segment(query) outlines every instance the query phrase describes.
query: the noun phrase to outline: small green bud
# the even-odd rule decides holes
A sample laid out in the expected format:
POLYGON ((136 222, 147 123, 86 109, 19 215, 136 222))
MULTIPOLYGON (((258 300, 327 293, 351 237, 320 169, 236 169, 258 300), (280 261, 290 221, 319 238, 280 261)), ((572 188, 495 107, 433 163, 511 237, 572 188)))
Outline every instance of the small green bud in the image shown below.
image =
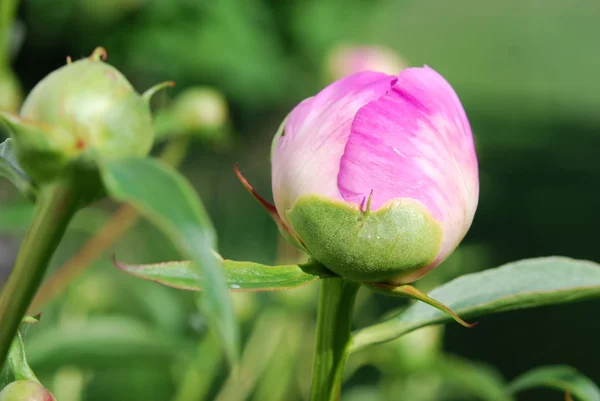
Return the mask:
POLYGON ((56 401, 53 395, 39 383, 32 380, 18 380, 7 385, 0 393, 0 401, 56 401))
POLYGON ((140 96, 119 71, 101 60, 107 58, 104 48, 97 48, 89 58, 73 62, 68 59, 68 64, 51 73, 35 86, 25 101, 19 117, 2 112, 0 116, 8 126, 14 139, 17 156, 22 167, 36 183, 50 181, 72 166, 76 172, 94 170, 97 159, 115 159, 136 156, 144 156, 149 152, 153 142, 153 132, 148 97, 140 96))
POLYGON ((228 108, 227 101, 221 93, 211 88, 196 87, 184 90, 177 96, 169 107, 158 114, 155 120, 155 128, 158 138, 174 135, 191 135, 212 142, 223 142, 228 118, 228 108))

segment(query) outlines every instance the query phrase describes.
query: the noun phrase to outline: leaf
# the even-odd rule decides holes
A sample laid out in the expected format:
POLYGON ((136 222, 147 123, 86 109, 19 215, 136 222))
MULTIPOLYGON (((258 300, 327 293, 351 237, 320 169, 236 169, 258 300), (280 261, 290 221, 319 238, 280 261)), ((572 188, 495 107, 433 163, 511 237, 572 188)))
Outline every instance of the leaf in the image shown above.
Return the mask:
POLYGON ((582 401, 600 401, 600 390, 596 384, 587 377, 583 375, 575 369, 569 366, 559 365, 554 366, 544 366, 533 369, 523 374, 514 380, 509 384, 507 389, 509 393, 515 394, 521 391, 537 387, 547 387, 563 391, 573 396, 575 400, 582 401))
POLYGON ((425 375, 428 374, 439 375, 439 379, 452 388, 452 392, 475 397, 480 400, 493 401, 513 401, 513 398, 505 392, 505 383, 501 375, 489 366, 453 356, 446 355, 436 360, 429 366, 423 369, 420 373, 425 375))
POLYGON ((60 324, 48 327, 41 327, 39 331, 30 330, 27 339, 26 349, 29 363, 38 371, 55 371, 56 366, 73 365, 88 367, 109 366, 122 367, 125 360, 129 365, 133 365, 137 362, 146 364, 156 361, 166 364, 183 355, 192 355, 194 344, 183 338, 166 333, 138 320, 123 316, 97 316, 81 321, 71 321, 69 325, 60 324))
POLYGON ((22 195, 31 200, 35 199, 35 191, 27 175, 20 166, 15 156, 12 140, 10 137, 0 144, 0 176, 4 176, 11 182, 12 182, 22 195))
MULTIPOLYGON (((289 289, 299 287, 320 279, 320 273, 315 270, 313 265, 291 265, 269 266, 251 262, 242 262, 227 260, 222 260, 222 265, 225 271, 228 288, 234 291, 269 291, 289 289)), ((136 277, 155 282, 167 286, 184 290, 199 291, 204 287, 203 278, 197 274, 190 261, 178 261, 138 265, 126 264, 115 261, 115 265, 123 271, 136 277)))
POLYGON ((198 274, 202 276, 205 283, 201 305, 201 309, 216 337, 220 339, 231 362, 237 360, 239 335, 232 302, 230 298, 221 266, 213 250, 216 244, 216 235, 207 214, 198 197, 189 183, 174 169, 154 158, 120 160, 104 164, 101 168, 104 183, 109 194, 117 200, 130 203, 142 214, 163 230, 184 256, 189 257, 193 262, 198 274))
MULTIPOLYGON (((450 308, 457 314, 466 319, 488 314, 517 309, 571 302, 600 296, 600 265, 587 261, 583 261, 562 257, 546 257, 513 262, 500 267, 459 277, 431 291, 428 295, 450 308)), ((356 351, 372 345, 394 339, 418 328, 434 324, 446 323, 452 319, 439 311, 425 304, 415 303, 401 313, 382 322, 362 329, 354 334, 350 351, 356 351)))

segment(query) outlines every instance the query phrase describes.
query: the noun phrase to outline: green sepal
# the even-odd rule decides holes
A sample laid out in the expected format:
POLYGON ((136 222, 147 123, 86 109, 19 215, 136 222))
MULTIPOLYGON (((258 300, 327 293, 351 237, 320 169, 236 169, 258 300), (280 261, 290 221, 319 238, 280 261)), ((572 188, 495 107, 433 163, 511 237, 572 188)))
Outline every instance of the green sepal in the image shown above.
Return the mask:
POLYGON ((268 213, 272 217, 278 228, 280 233, 288 243, 303 251, 307 252, 307 250, 299 236, 291 228, 285 224, 274 205, 269 202, 256 192, 252 186, 241 173, 236 163, 234 166, 234 171, 239 180, 246 189, 268 213))
POLYGON ((21 194, 31 201, 35 200, 35 194, 36 190, 33 185, 28 175, 24 172, 16 158, 12 139, 8 138, 4 142, 0 143, 0 176, 6 177, 18 189, 21 194))
POLYGON ((0 111, 0 120, 8 127, 12 140, 12 147, 15 151, 16 159, 24 172, 36 183, 46 182, 54 179, 64 170, 69 161, 69 155, 76 146, 74 138, 64 130, 42 123, 34 122, 12 114, 0 111))
MULTIPOLYGON (((25 349, 21 333, 21 329, 19 329, 9 349, 8 360, 9 366, 16 380, 31 380, 40 383, 40 382, 29 365, 26 358, 25 349)), ((40 314, 33 316, 25 316, 21 324, 21 327, 26 324, 34 324, 38 322, 41 316, 40 314)))
POLYGON ((312 257, 340 276, 360 282, 393 282, 420 269, 428 267, 435 259, 439 253, 443 242, 443 228, 419 202, 409 199, 394 199, 375 211, 364 212, 357 206, 316 195, 308 195, 298 199, 287 215, 288 220, 312 257))

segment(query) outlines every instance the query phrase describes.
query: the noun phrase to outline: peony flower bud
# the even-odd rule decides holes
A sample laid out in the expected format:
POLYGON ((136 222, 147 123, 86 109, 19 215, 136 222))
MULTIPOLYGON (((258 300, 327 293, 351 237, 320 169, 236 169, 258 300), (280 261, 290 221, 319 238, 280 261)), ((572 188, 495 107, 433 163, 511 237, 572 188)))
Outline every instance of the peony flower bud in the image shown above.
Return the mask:
POLYGON ((7 385, 0 393, 0 401, 56 401, 52 394, 39 383, 32 380, 18 380, 7 385))
POLYGON ((88 58, 73 62, 51 73, 36 85, 24 102, 19 117, 2 112, 0 116, 8 126, 14 139, 17 157, 24 170, 38 183, 51 180, 69 166, 75 164, 88 167, 94 164, 97 158, 112 159, 133 156, 145 156, 149 151, 153 142, 152 121, 147 97, 138 95, 124 76, 113 67, 101 61, 106 55, 104 49, 99 48, 88 58))
POLYGON ((331 51, 327 60, 327 70, 329 76, 333 81, 359 72, 368 71, 382 72, 388 74, 395 74, 407 67, 407 63, 396 53, 391 49, 381 46, 365 46, 339 45, 331 51))
POLYGON ((293 110, 276 136, 272 148, 272 184, 276 210, 280 225, 308 251, 312 257, 340 276, 363 282, 409 283, 421 277, 441 263, 456 247, 469 229, 477 206, 479 189, 477 161, 470 126, 462 106, 454 90, 439 74, 429 67, 406 69, 396 76, 373 72, 358 73, 335 82, 313 97, 303 101, 293 110))

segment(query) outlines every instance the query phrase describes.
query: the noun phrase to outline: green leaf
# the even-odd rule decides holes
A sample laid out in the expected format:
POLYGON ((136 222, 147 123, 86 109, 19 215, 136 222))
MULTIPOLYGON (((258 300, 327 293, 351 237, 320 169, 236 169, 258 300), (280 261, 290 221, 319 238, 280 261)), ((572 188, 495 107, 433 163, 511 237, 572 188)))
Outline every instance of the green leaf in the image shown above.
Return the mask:
POLYGON ((21 194, 22 194, 27 198, 33 200, 35 197, 35 191, 27 175, 20 166, 15 156, 12 140, 13 139, 9 138, 0 144, 0 175, 5 177, 14 184, 21 194))
POLYGON ((73 365, 91 367, 107 366, 122 367, 125 360, 128 364, 143 363, 147 364, 151 361, 159 361, 166 365, 181 356, 192 355, 194 348, 194 344, 184 338, 172 335, 133 318, 122 316, 98 316, 80 321, 71 321, 75 326, 60 324, 54 326, 37 328, 29 331, 27 339, 26 349, 30 365, 40 372, 45 371, 55 372, 56 366, 73 365))
MULTIPOLYGON (((269 291, 289 289, 299 287, 317 280, 321 277, 314 265, 291 265, 271 266, 250 262, 242 262, 227 260, 222 260, 222 265, 225 271, 228 288, 234 291, 269 291)), ((155 282, 167 286, 184 290, 200 291, 206 286, 202 277, 197 274, 190 261, 177 261, 140 265, 126 264, 115 261, 115 265, 123 271, 136 277, 155 282)))
POLYGON ((216 235, 207 214, 198 197, 189 183, 174 169, 154 158, 121 160, 107 163, 101 167, 103 180, 109 194, 115 199, 132 204, 135 208, 167 234, 183 255, 192 259, 198 274, 202 276, 205 283, 201 305, 201 309, 216 337, 221 339, 226 352, 231 361, 237 360, 239 335, 232 302, 230 298, 221 266, 213 250, 216 245, 216 235))
POLYGON ((569 394, 579 401, 600 401, 600 390, 597 385, 588 378, 570 366, 558 365, 554 366, 544 366, 533 369, 523 374, 514 380, 509 384, 507 389, 510 393, 514 394, 521 391, 537 387, 547 387, 563 391, 569 394))
POLYGON ((446 355, 434 361, 431 365, 419 372, 424 375, 430 374, 439 375, 440 380, 452 388, 452 392, 475 397, 479 400, 494 401, 513 401, 513 398, 505 392, 505 382, 501 375, 489 366, 452 356, 446 355))
MULTIPOLYGON (((464 319, 510 310, 571 302, 600 296, 600 265, 587 261, 583 261, 562 257, 547 257, 523 260, 492 269, 459 277, 431 291, 428 295, 447 306, 464 319)), ((382 322, 360 330, 354 334, 351 350, 356 351, 372 345, 394 339, 418 328, 434 324, 447 323, 452 319, 443 313, 425 304, 415 303, 404 311, 382 322)))

